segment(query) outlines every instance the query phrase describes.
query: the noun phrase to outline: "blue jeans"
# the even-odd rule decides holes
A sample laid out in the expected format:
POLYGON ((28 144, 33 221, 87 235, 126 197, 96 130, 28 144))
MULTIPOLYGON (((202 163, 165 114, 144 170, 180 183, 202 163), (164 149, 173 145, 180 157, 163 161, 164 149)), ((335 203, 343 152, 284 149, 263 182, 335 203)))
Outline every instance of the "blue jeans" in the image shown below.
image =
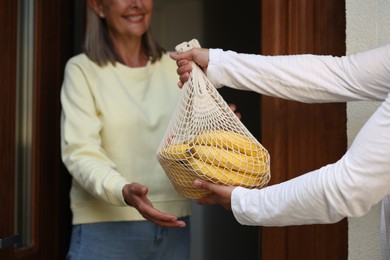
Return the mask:
POLYGON ((187 224, 185 228, 162 228, 148 221, 109 222, 74 225, 72 230, 72 234, 70 248, 68 252, 67 259, 72 260, 125 260, 183 260, 188 259, 189 255, 190 241, 190 224, 189 217, 184 217, 183 219, 187 224))

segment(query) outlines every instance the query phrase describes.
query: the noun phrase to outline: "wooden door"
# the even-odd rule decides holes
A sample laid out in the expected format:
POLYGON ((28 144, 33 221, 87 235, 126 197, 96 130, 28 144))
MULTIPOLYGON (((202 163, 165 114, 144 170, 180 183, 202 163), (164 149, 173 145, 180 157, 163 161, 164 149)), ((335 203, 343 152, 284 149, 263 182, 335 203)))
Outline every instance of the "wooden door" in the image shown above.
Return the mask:
MULTIPOLYGON (((271 154, 272 184, 279 183, 338 160, 345 152, 347 147, 346 132, 346 107, 344 103, 334 104, 305 104, 267 97, 262 97, 262 107, 261 112, 262 124, 262 141, 271 154)), ((308 53, 319 54, 327 54, 340 56, 345 54, 345 2, 341 0, 262 0, 262 53, 268 55, 308 53)), ((336 224, 326 225, 313 225, 278 228, 261 228, 261 260, 287 259, 308 260, 347 259, 347 219, 336 224)))
POLYGON ((63 76, 64 65, 72 50, 72 1, 50 0, 30 0, 24 1, 6 0, 0 2, 0 50, 1 54, 0 63, 0 107, 1 111, 0 122, 0 207, 2 211, 0 215, 0 259, 64 259, 68 244, 70 229, 70 217, 68 199, 69 178, 61 167, 60 152, 59 123, 60 108, 59 93, 63 76), (25 48, 33 48, 31 53, 32 63, 30 89, 32 103, 27 112, 31 115, 31 123, 27 129, 32 141, 24 149, 29 151, 30 159, 19 165, 17 160, 20 147, 16 147, 18 137, 17 133, 16 124, 20 108, 19 104, 24 104, 24 100, 18 101, 18 83, 26 79, 26 75, 18 73, 19 68, 30 60, 21 58, 18 45, 18 38, 22 34, 20 29, 23 24, 27 26, 32 25, 33 41, 28 43, 25 48), (18 8, 26 4, 31 6, 26 10, 34 10, 28 14, 34 16, 31 21, 28 16, 22 13, 18 22, 18 8), (27 168, 25 176, 18 176, 16 168, 27 168), (25 196, 25 201, 20 201, 21 196, 25 196), (28 215, 21 215, 23 211, 27 211, 28 215))
MULTIPOLYGON (((16 1, 0 1, 0 69, 0 100, 0 189, 0 207, 2 210, 0 217, 0 231, 1 247, 4 247, 6 242, 13 243, 12 238, 14 238, 13 218, 14 184, 14 171, 15 145, 14 141, 15 137, 15 103, 16 69, 16 48, 17 36, 16 32, 17 16, 17 6, 16 1)), ((8 254, 4 250, 0 249, 0 259, 7 259, 8 254)))

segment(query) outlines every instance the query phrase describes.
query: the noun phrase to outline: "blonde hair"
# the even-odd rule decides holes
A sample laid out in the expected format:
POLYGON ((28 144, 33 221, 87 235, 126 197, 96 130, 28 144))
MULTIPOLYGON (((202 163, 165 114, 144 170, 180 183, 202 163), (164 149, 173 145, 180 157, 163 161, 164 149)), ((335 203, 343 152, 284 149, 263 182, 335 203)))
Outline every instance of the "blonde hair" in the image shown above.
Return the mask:
MULTIPOLYGON (((84 51, 89 58, 101 66, 103 66, 110 62, 115 65, 119 58, 109 37, 107 27, 104 19, 101 19, 91 8, 87 6, 86 17, 86 26, 84 44, 84 51)), ((143 50, 153 63, 161 59, 162 55, 166 52, 157 42, 154 38, 149 28, 142 37, 142 46, 143 50)))

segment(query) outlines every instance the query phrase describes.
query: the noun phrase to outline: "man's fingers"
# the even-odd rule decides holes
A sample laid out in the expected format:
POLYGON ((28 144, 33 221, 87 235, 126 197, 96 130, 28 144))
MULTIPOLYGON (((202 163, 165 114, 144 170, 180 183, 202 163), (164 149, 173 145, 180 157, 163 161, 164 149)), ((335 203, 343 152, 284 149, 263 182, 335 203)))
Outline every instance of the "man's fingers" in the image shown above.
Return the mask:
POLYGON ((186 60, 193 60, 193 55, 192 50, 190 50, 185 52, 179 53, 170 53, 170 57, 175 60, 176 60, 176 61, 185 59, 186 60))
POLYGON ((212 192, 215 192, 218 187, 218 185, 204 180, 198 179, 197 178, 194 182, 195 186, 198 188, 200 188, 208 190, 212 192))
POLYGON ((177 66, 178 65, 180 64, 178 62, 183 60, 186 59, 187 61, 190 57, 192 61, 192 57, 191 56, 189 57, 188 58, 185 52, 183 53, 170 53, 170 57, 174 60, 177 61, 177 66))
POLYGON ((177 60, 176 62, 178 67, 181 67, 186 66, 190 64, 188 60, 184 59, 180 59, 182 60, 177 60))
POLYGON ((197 188, 201 188, 204 189, 209 190, 208 187, 208 182, 206 182, 200 179, 196 179, 194 182, 194 184, 197 188))
POLYGON ((189 64, 185 64, 187 65, 179 66, 176 71, 178 75, 189 74, 192 70, 192 66, 189 64))
POLYGON ((180 82, 186 82, 189 78, 189 73, 185 73, 179 76, 180 82))

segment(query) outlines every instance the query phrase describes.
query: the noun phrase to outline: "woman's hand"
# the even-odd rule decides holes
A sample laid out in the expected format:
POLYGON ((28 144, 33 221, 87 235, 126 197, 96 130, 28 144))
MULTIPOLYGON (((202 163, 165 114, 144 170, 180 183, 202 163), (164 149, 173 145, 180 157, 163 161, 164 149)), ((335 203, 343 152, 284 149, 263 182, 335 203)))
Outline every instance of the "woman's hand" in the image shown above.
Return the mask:
POLYGON ((177 72, 180 81, 177 85, 181 88, 185 82, 189 79, 189 75, 192 69, 190 62, 191 61, 193 61, 201 67, 205 73, 208 65, 209 59, 209 49, 195 48, 188 51, 181 53, 171 53, 170 56, 173 60, 175 60, 178 67, 177 72))
POLYGON ((235 114, 238 118, 239 119, 241 120, 241 116, 242 117, 240 112, 237 111, 237 107, 234 103, 230 103, 228 104, 230 108, 235 114))
POLYGON ((205 205, 213 205, 217 204, 223 206, 226 210, 231 210, 231 197, 232 191, 237 187, 231 186, 227 186, 220 184, 216 184, 206 181, 200 179, 196 179, 198 180, 195 180, 195 186, 198 188, 205 189, 212 192, 211 193, 211 194, 204 198, 198 199, 196 200, 198 204, 205 205))
POLYGON ((148 189, 146 186, 136 183, 132 183, 124 186, 122 190, 122 193, 125 201, 128 205, 133 207, 137 209, 142 216, 146 219, 162 227, 183 227, 186 225, 184 221, 180 221, 177 217, 171 214, 161 212, 155 208, 147 197, 148 189))

